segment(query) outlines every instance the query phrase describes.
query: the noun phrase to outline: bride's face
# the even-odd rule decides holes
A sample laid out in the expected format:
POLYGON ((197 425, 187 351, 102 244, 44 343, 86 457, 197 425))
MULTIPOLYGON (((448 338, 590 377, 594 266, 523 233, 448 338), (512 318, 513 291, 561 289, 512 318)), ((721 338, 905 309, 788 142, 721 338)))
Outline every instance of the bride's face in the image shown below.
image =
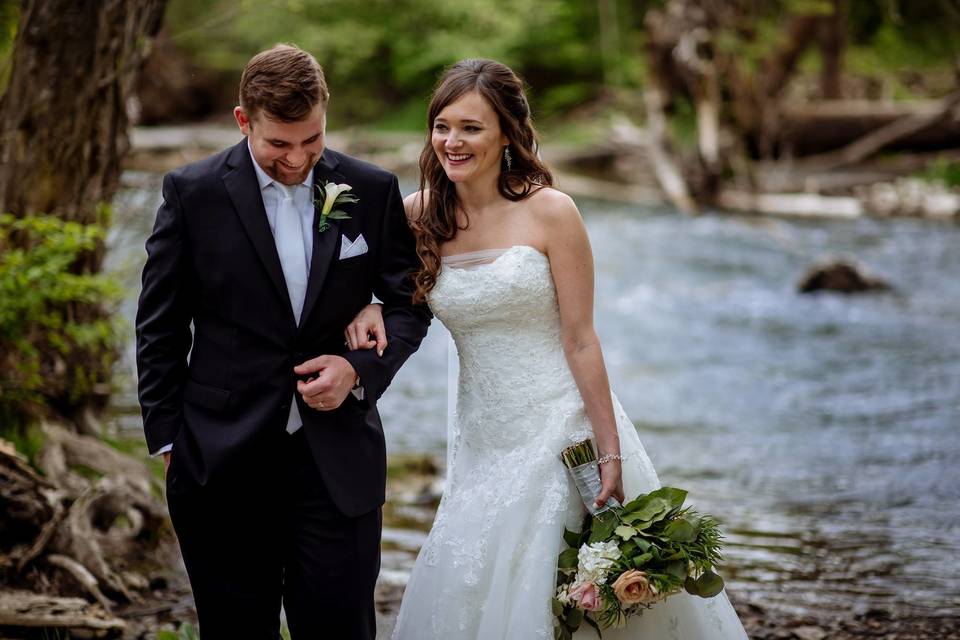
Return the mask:
POLYGON ((431 138, 433 148, 449 179, 456 184, 493 179, 499 174, 503 150, 508 142, 500 127, 497 113, 478 92, 473 91, 462 96, 445 107, 434 119, 431 138))

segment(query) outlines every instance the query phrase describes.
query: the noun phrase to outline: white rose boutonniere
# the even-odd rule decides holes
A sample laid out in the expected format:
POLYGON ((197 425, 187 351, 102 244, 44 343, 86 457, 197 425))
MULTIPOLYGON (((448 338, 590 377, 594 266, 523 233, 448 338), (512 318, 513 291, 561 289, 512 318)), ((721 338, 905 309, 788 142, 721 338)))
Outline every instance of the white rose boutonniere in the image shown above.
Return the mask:
POLYGON ((341 210, 334 208, 340 205, 359 202, 359 198, 355 195, 347 192, 352 191, 352 186, 348 184, 338 184, 331 182, 327 182, 322 185, 316 184, 317 196, 314 200, 314 206, 320 208, 320 219, 317 231, 321 233, 330 228, 329 219, 338 220, 347 219, 351 217, 341 210))

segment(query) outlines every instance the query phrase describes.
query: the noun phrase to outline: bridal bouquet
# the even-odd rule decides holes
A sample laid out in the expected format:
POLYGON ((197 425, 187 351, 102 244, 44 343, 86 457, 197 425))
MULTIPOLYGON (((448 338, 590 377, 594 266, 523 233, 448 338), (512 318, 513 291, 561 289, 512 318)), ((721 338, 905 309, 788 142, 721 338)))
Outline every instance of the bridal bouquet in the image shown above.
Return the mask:
POLYGON ((627 618, 682 590, 707 599, 720 593, 724 585, 722 578, 712 570, 721 559, 722 535, 715 519, 682 506, 688 492, 668 486, 639 496, 622 506, 610 503, 599 510, 593 506, 600 487, 598 466, 591 441, 587 440, 564 450, 561 457, 573 476, 589 513, 581 532, 564 531, 564 539, 569 547, 559 554, 557 591, 552 603, 556 623, 555 640, 569 640, 584 621, 601 634, 601 630, 624 625, 627 618))

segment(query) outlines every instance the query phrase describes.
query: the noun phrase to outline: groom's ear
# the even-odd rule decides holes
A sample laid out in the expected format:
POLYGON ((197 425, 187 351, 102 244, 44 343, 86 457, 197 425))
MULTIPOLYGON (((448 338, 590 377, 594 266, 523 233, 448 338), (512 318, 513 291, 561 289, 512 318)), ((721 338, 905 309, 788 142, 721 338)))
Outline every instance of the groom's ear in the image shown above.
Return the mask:
POLYGON ((233 113, 236 121, 241 131, 245 136, 249 136, 251 125, 251 121, 249 116, 241 106, 236 106, 233 113))

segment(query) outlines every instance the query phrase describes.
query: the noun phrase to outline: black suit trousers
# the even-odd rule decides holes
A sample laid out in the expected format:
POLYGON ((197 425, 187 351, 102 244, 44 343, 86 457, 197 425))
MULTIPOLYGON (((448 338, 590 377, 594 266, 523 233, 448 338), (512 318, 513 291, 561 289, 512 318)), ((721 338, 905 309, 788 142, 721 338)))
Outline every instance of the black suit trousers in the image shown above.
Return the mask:
MULTIPOLYGON (((373 639, 376 631, 373 595, 380 562, 381 509, 355 517, 344 516, 335 506, 312 457, 302 429, 294 435, 282 432, 262 442, 254 459, 247 459, 210 485, 180 487, 167 495, 170 513, 179 541, 194 595, 202 640, 237 639, 279 639, 279 609, 282 601, 293 640, 338 639, 373 639)), ((175 455, 167 482, 177 473, 175 455)))

